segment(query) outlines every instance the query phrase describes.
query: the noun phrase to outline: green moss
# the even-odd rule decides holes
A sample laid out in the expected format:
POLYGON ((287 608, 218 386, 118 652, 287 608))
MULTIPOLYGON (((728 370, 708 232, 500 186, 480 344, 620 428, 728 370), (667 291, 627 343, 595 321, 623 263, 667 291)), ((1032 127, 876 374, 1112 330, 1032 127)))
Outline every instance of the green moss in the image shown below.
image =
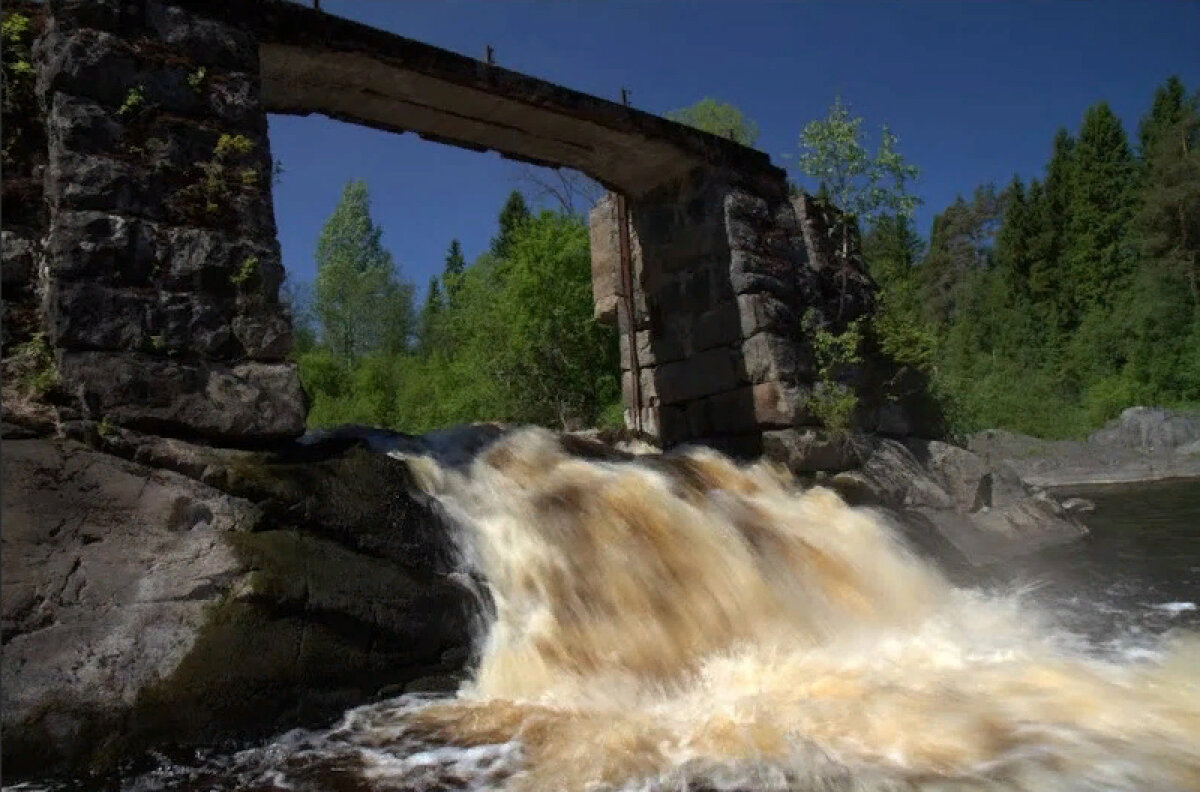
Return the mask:
POLYGON ((2 156, 6 164, 12 163, 18 152, 22 139, 28 132, 31 121, 38 115, 34 110, 36 98, 34 94, 34 70, 31 62, 32 22, 30 16, 17 12, 4 12, 0 24, 0 60, 2 64, 0 75, 4 123, 0 125, 2 156))
POLYGON ((145 104, 145 95, 143 86, 139 85, 129 89, 117 112, 118 117, 126 118, 134 116, 144 108, 145 104))
POLYGON ((198 93, 202 92, 207 80, 207 71, 204 66, 199 67, 189 75, 187 80, 190 87, 198 93))
POLYGON ((247 161, 256 148, 254 141, 245 135, 222 133, 215 144, 211 160, 194 164, 195 180, 178 191, 174 200, 175 208, 189 219, 209 224, 216 222, 229 215, 229 209, 234 199, 241 195, 255 194, 261 189, 259 169, 247 161))
POLYGON ((31 398, 42 398, 60 383, 55 363, 54 355, 43 333, 37 333, 30 340, 15 347, 12 354, 14 372, 21 392, 31 398))

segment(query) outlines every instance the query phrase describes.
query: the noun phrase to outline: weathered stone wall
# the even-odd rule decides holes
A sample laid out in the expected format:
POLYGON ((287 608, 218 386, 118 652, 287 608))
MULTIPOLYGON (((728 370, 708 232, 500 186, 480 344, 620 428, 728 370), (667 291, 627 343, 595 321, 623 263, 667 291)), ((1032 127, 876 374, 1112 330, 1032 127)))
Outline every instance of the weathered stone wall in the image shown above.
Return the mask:
POLYGON ((37 88, 46 118, 48 151, 44 188, 50 223, 46 253, 44 322, 68 405, 88 418, 156 432, 223 442, 249 443, 295 436, 304 430, 305 404, 295 367, 284 360, 290 345, 290 321, 277 296, 283 275, 271 201, 272 166, 264 111, 258 95, 258 45, 253 37, 236 29, 151 0, 54 0, 46 32, 37 44, 37 88))

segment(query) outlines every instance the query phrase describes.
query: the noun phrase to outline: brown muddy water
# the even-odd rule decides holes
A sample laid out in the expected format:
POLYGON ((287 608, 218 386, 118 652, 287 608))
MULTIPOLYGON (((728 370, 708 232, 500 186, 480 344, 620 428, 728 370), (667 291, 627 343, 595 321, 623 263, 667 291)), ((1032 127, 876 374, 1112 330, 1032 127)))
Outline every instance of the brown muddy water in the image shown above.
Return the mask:
POLYGON ((246 751, 198 756, 190 765, 168 763, 119 783, 128 792, 160 790, 541 790, 1029 790, 1200 791, 1200 482, 1176 482, 1081 493, 1095 502, 1089 539, 952 581, 934 563, 911 552, 884 517, 847 506, 830 490, 800 488, 768 466, 740 467, 713 452, 693 451, 669 461, 616 463, 568 457, 549 433, 525 429, 501 440, 462 472, 414 459, 422 480, 463 526, 463 557, 488 579, 492 603, 472 679, 453 697, 406 696, 350 710, 329 729, 290 732, 246 751))

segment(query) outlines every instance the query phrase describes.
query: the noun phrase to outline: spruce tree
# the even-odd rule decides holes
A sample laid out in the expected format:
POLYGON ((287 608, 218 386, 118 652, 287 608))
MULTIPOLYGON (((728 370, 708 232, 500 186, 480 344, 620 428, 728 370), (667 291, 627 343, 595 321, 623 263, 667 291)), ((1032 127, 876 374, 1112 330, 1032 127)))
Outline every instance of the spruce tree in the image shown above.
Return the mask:
POLYGON ((1075 141, 1065 129, 1059 129, 1054 139, 1051 157, 1046 168, 1044 182, 1031 185, 1029 204, 1032 234, 1030 256, 1030 291, 1039 307, 1039 313, 1055 327, 1065 326, 1069 321, 1071 302, 1065 270, 1064 249, 1068 212, 1071 196, 1075 141))
POLYGON ((1110 306, 1115 296, 1127 287, 1135 262, 1126 232, 1133 210, 1132 180, 1134 173, 1134 162, 1123 126, 1106 102, 1100 102, 1087 110, 1073 154, 1070 200, 1068 204, 1065 252, 1066 267, 1071 279, 1071 306, 1076 320, 1093 310, 1110 306))
POLYGON ((455 238, 451 242, 445 259, 442 280, 445 286, 446 300, 452 305, 461 287, 461 280, 466 267, 466 263, 459 240, 455 238))
POLYGON ((1150 111, 1139 123, 1139 155, 1144 162, 1149 160, 1156 143, 1164 133, 1183 121, 1189 110, 1189 102, 1184 85, 1177 76, 1172 75, 1156 90, 1150 111))
POLYGON ((513 190, 508 197, 499 215, 499 231, 497 236, 492 240, 491 251, 496 258, 503 260, 507 258, 511 251, 511 247, 516 233, 522 224, 530 219, 530 211, 523 196, 518 190, 513 190))
POLYGON ((1153 108, 1141 127, 1149 147, 1143 154, 1146 171, 1135 220, 1140 252, 1146 266, 1155 266, 1165 274, 1171 274, 1187 285, 1194 306, 1200 310, 1200 97, 1183 97, 1182 104, 1175 104, 1175 98, 1183 94, 1183 85, 1172 77, 1156 94, 1153 108))
POLYGON ((421 311, 420 326, 421 351, 427 353, 436 347, 439 324, 444 307, 444 302, 438 278, 434 277, 430 279, 425 303, 421 311))
POLYGON ((1009 288, 1016 294, 1024 294, 1028 292, 1031 261, 1031 247, 1032 227, 1031 208, 1027 200, 1023 182, 1016 175, 1002 196, 1003 218, 996 236, 996 258, 1009 288))

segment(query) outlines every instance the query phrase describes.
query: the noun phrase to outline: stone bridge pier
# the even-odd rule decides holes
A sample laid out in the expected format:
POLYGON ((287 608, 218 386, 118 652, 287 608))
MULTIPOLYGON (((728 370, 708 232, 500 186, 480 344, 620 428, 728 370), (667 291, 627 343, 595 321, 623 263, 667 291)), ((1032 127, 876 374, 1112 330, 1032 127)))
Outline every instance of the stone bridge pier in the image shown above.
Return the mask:
MULTIPOLYGON (((593 283, 597 319, 619 328, 626 423, 670 445, 698 441, 740 455, 758 455, 773 439, 794 442, 796 430, 820 427, 808 406, 818 372, 803 320, 808 311, 821 326, 838 330, 872 310, 873 288, 868 278, 856 268, 837 265, 827 242, 833 212, 804 195, 791 196, 782 172, 768 166, 755 170, 702 169, 627 202, 629 277, 633 301, 626 301, 622 267, 620 199, 611 193, 594 207, 590 216, 593 283)), ((907 421, 901 409, 866 401, 858 417, 859 426, 904 434, 907 421)), ((850 374, 859 386, 872 377, 869 367, 850 374)))

